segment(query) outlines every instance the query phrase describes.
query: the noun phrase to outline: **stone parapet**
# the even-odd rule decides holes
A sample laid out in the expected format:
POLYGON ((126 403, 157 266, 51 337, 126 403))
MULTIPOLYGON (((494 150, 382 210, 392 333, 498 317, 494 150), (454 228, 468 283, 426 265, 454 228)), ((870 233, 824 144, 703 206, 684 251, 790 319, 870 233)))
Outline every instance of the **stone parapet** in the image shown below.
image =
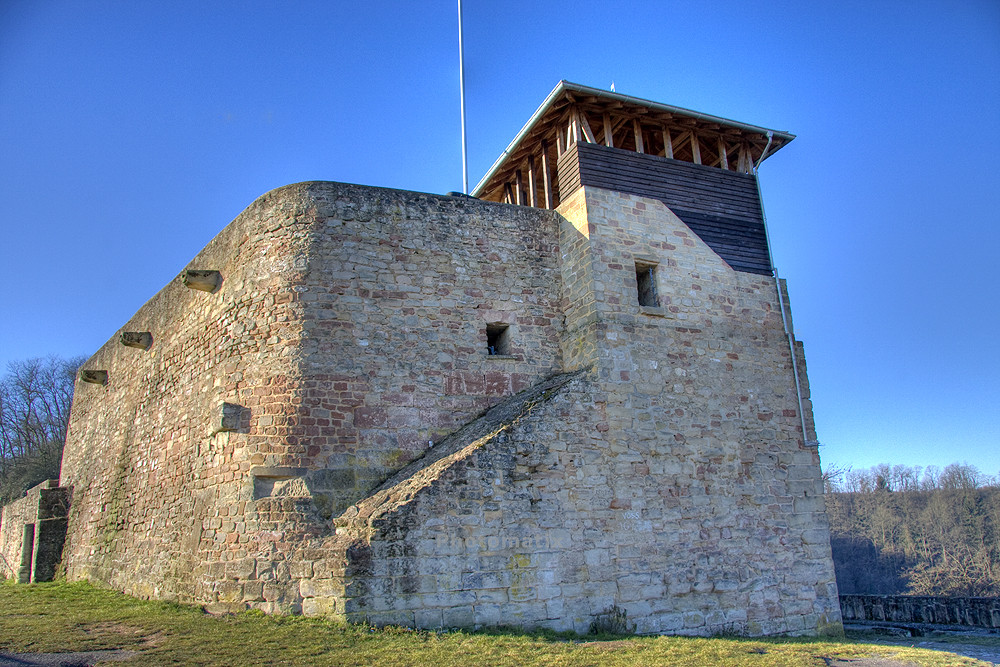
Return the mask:
POLYGON ((844 622, 859 622, 864 621, 909 624, 923 624, 961 626, 1000 629, 1000 598, 987 598, 919 596, 857 595, 852 594, 839 596, 844 622))

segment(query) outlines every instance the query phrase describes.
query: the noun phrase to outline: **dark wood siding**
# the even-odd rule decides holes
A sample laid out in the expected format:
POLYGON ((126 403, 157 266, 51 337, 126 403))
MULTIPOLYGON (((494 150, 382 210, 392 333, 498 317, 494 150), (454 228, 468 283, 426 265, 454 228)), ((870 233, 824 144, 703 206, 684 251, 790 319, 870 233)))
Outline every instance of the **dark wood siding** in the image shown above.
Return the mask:
POLYGON ((558 178, 561 192, 569 195, 582 185, 592 186, 660 200, 735 270, 770 276, 772 269, 766 241, 761 205, 754 176, 686 162, 588 143, 577 143, 558 160, 558 178))
POLYGON ((559 202, 575 192, 581 185, 577 145, 574 144, 558 158, 556 173, 558 185, 558 189, 560 194, 559 202))

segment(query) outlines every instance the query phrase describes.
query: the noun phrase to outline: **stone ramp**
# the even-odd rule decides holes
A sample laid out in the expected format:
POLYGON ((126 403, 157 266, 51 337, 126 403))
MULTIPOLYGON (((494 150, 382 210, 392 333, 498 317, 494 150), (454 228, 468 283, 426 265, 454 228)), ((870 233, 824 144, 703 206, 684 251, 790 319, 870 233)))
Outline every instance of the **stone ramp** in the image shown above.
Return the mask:
POLYGON ((334 520, 338 535, 348 535, 356 539, 370 539, 376 519, 404 506, 455 462, 463 459, 526 416, 534 407, 548 401, 573 380, 587 372, 589 368, 555 375, 501 402, 476 419, 468 423, 439 442, 422 457, 401 469, 373 491, 368 497, 350 507, 339 517, 334 520))

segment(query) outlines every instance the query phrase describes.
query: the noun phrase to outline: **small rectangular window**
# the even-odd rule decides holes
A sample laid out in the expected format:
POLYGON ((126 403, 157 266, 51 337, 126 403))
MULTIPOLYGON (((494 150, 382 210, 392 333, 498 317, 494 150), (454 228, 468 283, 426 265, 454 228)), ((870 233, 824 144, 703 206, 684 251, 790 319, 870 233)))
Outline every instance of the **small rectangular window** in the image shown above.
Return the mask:
POLYGON ((487 324, 487 347, 489 355, 510 355, 509 336, 509 325, 500 323, 487 324))
POLYGON ((648 263, 636 262, 635 266, 636 276, 638 301, 641 306, 652 307, 658 307, 659 305, 656 290, 655 273, 656 269, 656 265, 648 263))

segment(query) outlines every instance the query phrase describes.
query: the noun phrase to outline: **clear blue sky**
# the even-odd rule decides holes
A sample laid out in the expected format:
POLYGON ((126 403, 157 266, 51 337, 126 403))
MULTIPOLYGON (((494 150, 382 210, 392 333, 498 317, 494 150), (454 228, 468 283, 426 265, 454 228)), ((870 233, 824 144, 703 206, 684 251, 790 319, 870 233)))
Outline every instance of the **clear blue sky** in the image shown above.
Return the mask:
MULTIPOLYGON (((996 269, 1000 232, 1000 182, 996 132, 1000 119, 1000 3, 990 0, 747 3, 739 2, 465 1, 470 180, 476 182, 560 78, 629 94, 798 134, 798 138, 762 166, 761 177, 777 267, 789 281, 797 333, 805 342, 824 462, 865 467, 881 462, 931 466, 966 460, 993 475, 1000 471, 1000 282, 996 269)), ((252 199, 273 188, 302 180, 333 180, 441 193, 461 189, 456 8, 455 2, 80 1, 4 0, 0 3, 0 180, 3 280, 0 296, 0 363, 37 356, 91 354, 252 199)))

